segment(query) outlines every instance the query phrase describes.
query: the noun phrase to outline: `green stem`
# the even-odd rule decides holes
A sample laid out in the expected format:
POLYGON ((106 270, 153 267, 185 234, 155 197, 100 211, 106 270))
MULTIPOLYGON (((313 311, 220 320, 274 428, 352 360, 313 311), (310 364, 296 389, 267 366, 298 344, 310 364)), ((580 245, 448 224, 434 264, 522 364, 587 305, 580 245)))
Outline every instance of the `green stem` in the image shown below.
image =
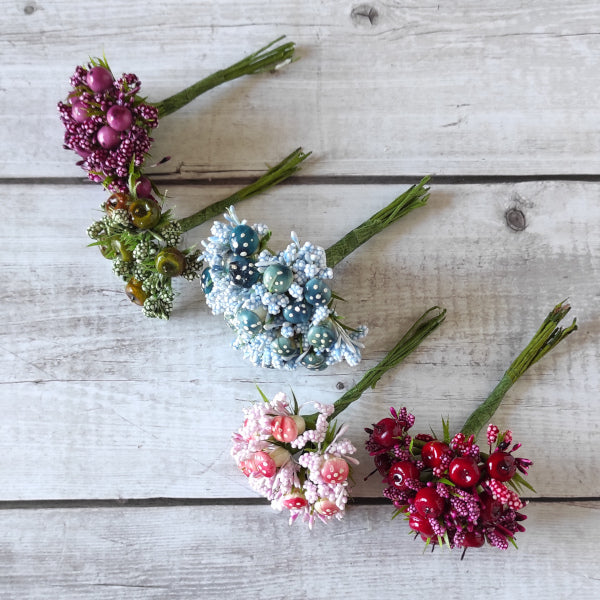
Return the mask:
MULTIPOLYGON (((360 381, 335 402, 335 409, 330 418, 333 419, 343 411, 369 388, 374 388, 378 381, 386 372, 400 363, 420 345, 422 341, 440 325, 445 320, 446 310, 438 307, 432 307, 419 318, 394 347, 376 366, 367 371, 360 381), (430 316, 433 311, 435 315, 430 316)), ((318 413, 304 417, 308 429, 315 426, 318 413)))
POLYGON ((483 403, 471 414, 461 429, 466 436, 474 435, 476 438, 482 428, 488 424, 501 403, 505 395, 512 385, 534 364, 538 361, 570 334, 577 329, 575 318, 571 325, 564 329, 557 325, 570 310, 571 306, 560 303, 550 312, 543 323, 524 350, 517 357, 505 373, 498 384, 483 403))
POLYGON ((413 186, 383 209, 364 222, 326 250, 327 265, 332 268, 357 248, 378 233, 414 209, 425 205, 429 197, 429 188, 425 186, 430 181, 430 176, 426 176, 418 184, 413 186))
POLYGON ((304 153, 301 148, 298 148, 279 163, 268 171, 254 182, 222 200, 212 204, 188 217, 179 220, 182 231, 186 232, 196 227, 210 219, 222 214, 226 209, 235 204, 254 195, 264 191, 289 177, 299 170, 301 162, 305 160, 311 153, 304 153))
POLYGON ((274 69, 286 61, 292 61, 295 48, 295 44, 291 42, 272 48, 271 47, 286 36, 282 36, 244 59, 199 81, 179 92, 155 104, 161 118, 176 111, 205 92, 221 84, 243 76, 274 69))

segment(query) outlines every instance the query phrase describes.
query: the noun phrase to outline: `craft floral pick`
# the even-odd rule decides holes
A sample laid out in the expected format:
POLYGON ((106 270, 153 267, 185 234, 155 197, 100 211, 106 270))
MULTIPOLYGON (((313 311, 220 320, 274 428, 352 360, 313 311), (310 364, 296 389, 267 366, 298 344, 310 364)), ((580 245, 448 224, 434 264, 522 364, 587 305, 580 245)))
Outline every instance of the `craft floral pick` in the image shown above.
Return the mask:
POLYGON ((201 80, 159 103, 151 103, 139 95, 141 83, 135 74, 123 74, 119 79, 115 78, 105 58, 92 58, 87 66, 78 66, 70 80, 72 88, 68 94, 66 102, 59 102, 58 106, 60 117, 65 127, 64 148, 74 150, 81 158, 78 163, 88 174, 90 180, 102 183, 108 190, 116 192, 128 192, 129 175, 133 166, 141 185, 148 187, 150 182, 141 177, 140 171, 149 153, 152 141, 151 133, 158 125, 160 119, 174 112, 205 92, 221 84, 243 76, 280 68, 293 60, 294 46, 292 42, 274 46, 284 38, 279 38, 242 60, 201 80))
POLYGON ((522 444, 514 444, 511 430, 502 432, 490 421, 508 390, 528 369, 577 328, 576 321, 564 329, 558 326, 571 307, 562 303, 552 310, 528 345, 514 361, 490 395, 471 415, 458 433, 451 438, 449 432, 449 422, 443 422, 443 437, 421 433, 411 438, 408 432, 414 424, 414 416, 404 408, 398 411, 391 409, 391 416, 383 419, 366 430, 369 435, 366 445, 386 486, 383 495, 392 501, 397 510, 393 516, 404 515, 411 530, 433 548, 444 545, 464 549, 480 547, 486 544, 506 550, 510 541, 516 548, 515 535, 525 530, 521 522, 527 517, 519 511, 526 505, 519 495, 524 487, 534 490, 524 479, 533 461, 514 455, 522 444), (482 451, 475 440, 486 423, 488 452, 482 451))
POLYGON ((412 210, 425 205, 429 196, 427 184, 430 177, 426 177, 326 250, 309 242, 302 243, 293 231, 290 244, 282 251, 275 253, 267 247, 271 233, 266 224, 250 225, 239 219, 232 208, 225 215, 226 222, 215 222, 211 230, 212 236, 204 242, 203 257, 206 267, 202 274, 202 284, 207 303, 214 314, 223 314, 227 323, 235 331, 234 348, 241 350, 243 357, 257 366, 284 369, 296 369, 299 365, 314 370, 321 370, 344 360, 353 367, 361 360, 362 339, 367 333, 367 326, 348 327, 336 310, 335 302, 342 299, 333 292, 329 282, 333 276, 333 267, 362 244, 412 210))
POLYGON ((359 382, 332 405, 312 402, 317 412, 302 417, 295 396, 289 401, 284 393, 278 393, 271 401, 259 390, 264 402, 253 404, 245 410, 244 424, 232 437, 233 444, 231 452, 237 465, 247 477, 251 488, 268 499, 275 510, 290 512, 290 524, 299 519, 312 526, 317 519, 325 523, 343 517, 349 493, 352 466, 359 463, 352 455, 357 451, 350 440, 344 437, 347 427, 338 425, 333 419, 358 398, 370 387, 374 387, 385 372, 397 365, 417 347, 424 339, 442 323, 445 317, 445 311, 435 307, 423 314, 381 362, 367 372, 359 382))
POLYGON ((199 260, 200 250, 193 248, 178 248, 183 234, 220 214, 228 207, 272 187, 290 176, 300 168, 299 164, 309 156, 299 148, 253 183, 241 189, 232 195, 203 209, 188 217, 178 220, 174 219, 171 210, 162 211, 162 205, 165 199, 155 187, 138 186, 138 173, 132 169, 130 174, 127 193, 114 192, 103 206, 104 216, 88 228, 88 234, 94 241, 91 245, 99 246, 104 256, 113 262, 113 271, 126 282, 125 292, 133 303, 142 306, 145 316, 168 319, 173 308, 174 294, 172 279, 179 276, 191 281, 199 277, 203 264, 199 260), (162 200, 158 201, 152 196, 153 192, 162 200))

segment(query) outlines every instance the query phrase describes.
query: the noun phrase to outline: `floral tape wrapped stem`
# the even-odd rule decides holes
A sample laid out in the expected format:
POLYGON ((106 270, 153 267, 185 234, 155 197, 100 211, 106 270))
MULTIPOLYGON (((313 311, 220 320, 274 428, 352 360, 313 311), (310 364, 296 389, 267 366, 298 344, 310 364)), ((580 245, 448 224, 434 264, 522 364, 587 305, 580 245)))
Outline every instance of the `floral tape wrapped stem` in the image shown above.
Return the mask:
POLYGON ((357 451, 349 439, 343 437, 347 426, 338 427, 332 420, 367 389, 374 386, 384 373, 398 364, 441 324, 446 312, 435 307, 426 312, 377 366, 367 372, 359 382, 331 406, 313 402, 317 412, 303 417, 294 395, 291 403, 284 393, 279 393, 270 401, 261 393, 264 402, 254 404, 245 410, 244 425, 232 436, 233 444, 231 452, 237 465, 248 478, 251 487, 270 501, 273 509, 290 511, 290 524, 300 518, 311 526, 318 519, 326 523, 334 518, 341 519, 347 504, 352 465, 359 463, 351 456, 357 451))
POLYGON ((412 210, 425 204, 429 195, 427 186, 428 176, 418 183, 327 250, 308 242, 301 244, 296 234, 291 232, 292 243, 276 254, 267 247, 271 234, 266 224, 250 225, 232 210, 225 214, 225 222, 214 222, 209 239, 203 242, 205 249, 202 256, 206 264, 202 277, 207 303, 214 314, 222 314, 236 336, 232 345, 243 352, 243 357, 257 366, 295 370, 299 365, 312 370, 321 370, 344 360, 353 367, 361 360, 362 338, 368 333, 365 326, 349 327, 337 312, 335 304, 339 299, 327 281, 333 278, 333 266, 373 236, 412 210))
POLYGON ((172 311, 174 295, 171 278, 179 276, 191 281, 199 277, 203 265, 199 259, 200 251, 194 248, 178 249, 183 233, 188 231, 221 213, 225 208, 266 190, 294 174, 308 155, 300 147, 254 182, 222 200, 212 204, 190 216, 179 220, 174 220, 170 210, 162 211, 163 198, 154 187, 140 195, 136 173, 131 171, 127 193, 114 193, 103 206, 105 216, 88 228, 88 234, 100 248, 104 256, 113 261, 113 271, 126 282, 126 293, 132 302, 143 307, 145 316, 167 319, 172 311), (161 203, 153 197, 152 192, 161 197, 161 203))
POLYGON ((294 50, 294 43, 287 43, 274 47, 281 37, 253 54, 226 69, 217 72, 159 103, 149 103, 139 94, 141 83, 135 74, 123 74, 119 79, 115 78, 105 58, 92 58, 87 66, 78 66, 70 80, 72 88, 65 102, 59 102, 58 110, 65 128, 64 147, 74 151, 82 158, 78 163, 88 174, 89 179, 101 183, 110 190, 116 192, 126 192, 131 166, 139 173, 149 153, 152 141, 151 133, 158 125, 159 119, 174 112, 201 94, 223 83, 247 75, 278 68, 292 61, 294 50))
POLYGON ((452 548, 464 548, 482 547, 485 543, 506 550, 509 542, 516 546, 515 535, 525 530, 521 523, 526 517, 520 511, 525 505, 518 494, 524 488, 534 489, 523 479, 533 461, 512 455, 522 444, 512 444, 512 431, 501 432, 497 426, 489 423, 507 391, 525 371, 577 328, 575 320, 565 329, 557 326, 571 308, 561 303, 553 309, 531 341, 515 360, 490 395, 468 418, 460 433, 450 438, 448 422, 443 422, 443 434, 441 438, 427 434, 409 435, 408 431, 414 424, 414 417, 403 407, 399 412, 391 408, 391 417, 385 418, 366 430, 369 435, 366 448, 374 458, 376 467, 387 486, 383 493, 397 508, 395 515, 404 514, 412 531, 433 547, 445 544, 452 548), (476 442, 476 436, 487 423, 488 452, 482 452, 476 442))

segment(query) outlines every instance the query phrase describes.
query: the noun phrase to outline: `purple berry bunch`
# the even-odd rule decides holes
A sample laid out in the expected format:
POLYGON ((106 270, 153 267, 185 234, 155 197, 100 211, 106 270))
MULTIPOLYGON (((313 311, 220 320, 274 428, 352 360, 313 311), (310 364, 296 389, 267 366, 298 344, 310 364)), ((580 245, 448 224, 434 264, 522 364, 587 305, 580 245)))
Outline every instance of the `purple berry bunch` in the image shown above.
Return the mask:
POLYGON ((65 102, 58 102, 59 115, 65 127, 64 147, 77 153, 82 158, 78 163, 87 173, 90 180, 101 183, 112 192, 127 192, 128 181, 131 165, 137 170, 141 168, 148 154, 153 140, 150 136, 151 131, 158 126, 159 110, 138 95, 141 83, 135 74, 124 74, 116 80, 105 59, 91 59, 87 67, 78 66, 70 80, 72 88, 65 102))
POLYGON ((397 510, 395 514, 405 514, 412 531, 419 535, 429 545, 447 545, 451 548, 481 547, 486 543, 505 550, 518 532, 526 531, 521 522, 527 517, 518 511, 526 506, 517 493, 524 486, 532 489, 523 478, 532 462, 512 455, 521 445, 516 443, 511 449, 512 435, 509 430, 501 434, 495 425, 488 425, 488 436, 489 453, 482 453, 472 434, 468 437, 459 432, 450 440, 447 423, 444 423, 444 438, 440 440, 428 434, 419 434, 412 438, 408 432, 414 423, 414 418, 404 407, 398 412, 391 408, 391 418, 384 418, 365 431, 370 434, 365 447, 375 459, 375 464, 386 485, 382 495, 391 500, 397 510))

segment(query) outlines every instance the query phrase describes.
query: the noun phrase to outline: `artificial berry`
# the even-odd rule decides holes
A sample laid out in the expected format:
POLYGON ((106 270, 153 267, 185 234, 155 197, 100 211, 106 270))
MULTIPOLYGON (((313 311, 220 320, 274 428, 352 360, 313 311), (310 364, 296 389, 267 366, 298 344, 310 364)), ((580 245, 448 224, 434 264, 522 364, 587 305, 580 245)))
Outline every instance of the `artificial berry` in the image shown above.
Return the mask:
POLYGON ((421 459, 426 467, 439 467, 446 452, 449 450, 449 446, 445 443, 437 440, 433 440, 424 445, 421 451, 421 459))
POLYGON ((326 482, 336 484, 344 482, 347 478, 349 473, 349 467, 346 461, 339 457, 333 457, 333 458, 326 460, 321 469, 321 476, 326 482))
POLYGON ((502 514, 503 508, 501 503, 493 498, 489 493, 485 491, 479 494, 480 504, 480 515, 482 523, 496 523, 502 514))
POLYGON ((72 101, 71 115, 74 120, 79 123, 82 123, 86 121, 88 117, 88 108, 83 102, 79 101, 72 101))
POLYGON ((419 514, 411 514, 409 518, 409 525, 412 530, 418 532, 427 537, 430 537, 434 535, 433 529, 427 518, 419 514))
POLYGON ((210 268, 208 267, 202 271, 201 278, 201 285, 203 290, 205 294, 209 294, 212 290, 214 285, 210 272, 210 268))
POLYGON ((390 484, 399 489, 403 490, 407 488, 407 480, 412 479, 419 479, 420 471, 414 463, 410 461, 399 461, 392 465, 389 471, 388 480, 390 484))
POLYGON ((253 228, 244 224, 242 224, 235 227, 231 233, 230 238, 230 246, 235 255, 246 257, 255 253, 260 244, 259 236, 253 228))
POLYGON ((308 505, 308 502, 302 494, 298 492, 292 492, 285 497, 282 502, 285 507, 289 509, 300 509, 308 505))
POLYGON ((133 258, 133 254, 119 238, 116 238, 111 240, 110 244, 113 250, 118 254, 119 254, 121 259, 125 262, 130 262, 133 258))
POLYGON ((130 301, 136 305, 143 306, 147 296, 146 292, 142 289, 142 283, 138 280, 134 278, 131 278, 126 285, 125 292, 130 301))
POLYGON ((300 415, 289 416, 285 415, 283 416, 276 416, 271 423, 271 432, 273 437, 278 441, 285 443, 289 443, 295 440, 298 436, 304 432, 305 428, 305 421, 300 415))
POLYGON ((285 265, 274 264, 268 266, 263 273, 263 282, 268 291, 272 293, 283 293, 287 291, 293 282, 293 272, 291 268, 285 265))
POLYGON ((121 141, 121 134, 109 126, 105 125, 98 130, 97 135, 97 139, 99 143, 103 148, 108 149, 112 149, 119 145, 121 141))
POLYGON ((124 106, 114 105, 107 111, 106 117, 109 126, 116 131, 120 132, 125 131, 130 128, 133 122, 133 116, 130 110, 124 106))
POLYGON ((186 260, 184 254, 176 248, 172 247, 165 247, 157 255, 155 259, 155 266, 157 271, 163 275, 170 277, 175 277, 181 275, 185 268, 186 264, 186 260))
POLYGON ((474 458, 470 456, 455 457, 450 463, 449 468, 449 476, 452 482, 462 488, 468 488, 476 485, 480 478, 480 470, 474 458))
POLYGON ((93 92, 102 92, 108 90, 113 84, 113 75, 109 70, 101 66, 95 66, 89 70, 86 76, 86 82, 93 92))
POLYGON ((471 532, 466 532, 461 543, 461 547, 472 547, 477 548, 483 546, 485 542, 485 538, 482 532, 478 531, 473 531, 471 532))
POLYGON ((381 475, 386 477, 392 464, 392 460, 390 456, 386 453, 384 454, 379 454, 374 457, 374 463, 377 469, 381 475))
POLYGON ((139 198, 130 204, 129 209, 130 218, 133 225, 138 228, 143 230, 150 229, 158 223, 161 217, 161 209, 157 202, 151 199, 139 198))
POLYGON ((246 289, 250 288, 258 281, 260 274, 256 267, 255 263, 244 257, 240 256, 237 256, 229 262, 229 276, 231 283, 239 287, 246 288, 246 289))
POLYGON ((302 301, 297 301, 284 308, 282 313, 285 320, 293 324, 298 324, 306 322, 310 319, 311 311, 306 303, 302 301))
POLYGON ((392 418, 385 418, 373 425, 374 429, 370 439, 384 448, 391 448, 398 442, 398 438, 402 433, 402 425, 392 418))
POLYGON ((511 479, 515 474, 517 470, 517 464, 515 459, 511 454, 501 451, 497 451, 490 455, 487 461, 487 466, 490 477, 502 482, 505 482, 511 479))
POLYGON ((249 477, 255 472, 255 468, 254 457, 249 458, 241 461, 239 467, 242 472, 248 477, 249 477))
POLYGON ((274 450, 270 452, 269 456, 274 460, 276 467, 280 467, 286 463, 287 463, 291 456, 290 452, 284 448, 279 446, 274 449, 274 450))
POLYGON ((414 499, 414 505, 421 516, 428 518, 436 518, 441 515, 445 507, 445 502, 444 498, 440 497, 434 489, 430 487, 420 488, 414 499))
POLYGON ((332 516, 340 512, 339 508, 335 503, 330 500, 326 499, 319 499, 315 504, 315 510, 320 514, 324 516, 332 516))
POLYGON ((265 477, 271 477, 275 475, 277 468, 275 461, 270 455, 263 451, 259 451, 254 454, 254 461, 256 472, 261 475, 265 477))

